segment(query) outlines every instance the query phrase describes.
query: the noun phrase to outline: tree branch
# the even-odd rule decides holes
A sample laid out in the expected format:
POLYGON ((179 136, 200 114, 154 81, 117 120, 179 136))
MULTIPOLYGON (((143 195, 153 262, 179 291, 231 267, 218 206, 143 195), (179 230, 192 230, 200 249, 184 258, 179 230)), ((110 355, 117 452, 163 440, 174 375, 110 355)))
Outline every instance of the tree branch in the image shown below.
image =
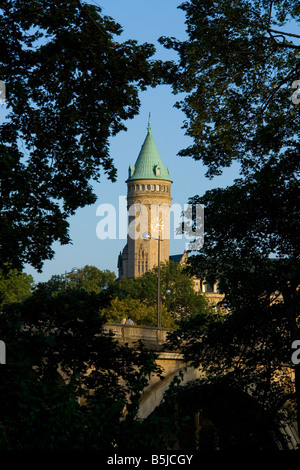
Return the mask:
MULTIPOLYGON (((284 35, 291 35, 291 34, 278 31, 268 28, 266 30, 269 34, 272 39, 278 48, 279 47, 283 47, 295 49, 300 49, 300 46, 295 44, 287 43, 284 35), (277 42, 275 38, 277 37, 282 37, 283 41, 284 42, 277 42), (276 36, 273 36, 272 32, 280 33, 276 36)), ((300 37, 295 35, 295 37, 300 37)))
POLYGON ((94 25, 101 34, 102 36, 106 38, 106 40, 108 39, 108 35, 94 19, 84 7, 86 6, 84 4, 84 6, 82 5, 80 0, 77 0, 77 3, 79 8, 82 12, 94 25))
MULTIPOLYGON (((269 34, 277 46, 282 47, 297 49, 300 49, 300 46, 294 44, 286 43, 285 40, 286 40, 285 36, 290 36, 298 38, 300 38, 300 36, 292 33, 286 33, 282 31, 275 30, 270 28, 271 19, 273 2, 271 0, 269 13, 268 24, 266 30, 269 34), (272 34, 272 32, 277 33, 282 36, 284 41, 283 43, 279 43, 272 34)), ((260 20, 261 24, 263 21, 260 15, 254 10, 250 9, 250 11, 260 20)))
POLYGON ((253 120, 260 114, 264 114, 263 113, 267 107, 270 102, 279 90, 287 81, 292 75, 293 73, 297 72, 298 69, 300 65, 298 63, 280 82, 272 92, 268 94, 262 102, 261 106, 258 110, 257 112, 253 113, 253 114, 243 125, 247 125, 253 120))
POLYGON ((284 35, 293 37, 300 38, 300 35, 295 34, 293 33, 289 33, 277 30, 276 30, 269 28, 268 27, 268 31, 274 32, 275 33, 279 33, 280 35, 284 35))
POLYGON ((11 13, 9 9, 5 6, 4 7, 1 3, 0 5, 0 9, 1 9, 7 12, 7 13, 11 13))
POLYGON ((271 1, 270 4, 269 16, 268 23, 268 28, 270 27, 272 14, 273 1, 271 1))
POLYGON ((284 85, 287 81, 298 69, 299 65, 297 64, 281 81, 272 92, 268 97, 267 95, 265 102, 263 102, 261 110, 264 111, 268 105, 271 100, 279 90, 280 89, 282 85, 284 85))

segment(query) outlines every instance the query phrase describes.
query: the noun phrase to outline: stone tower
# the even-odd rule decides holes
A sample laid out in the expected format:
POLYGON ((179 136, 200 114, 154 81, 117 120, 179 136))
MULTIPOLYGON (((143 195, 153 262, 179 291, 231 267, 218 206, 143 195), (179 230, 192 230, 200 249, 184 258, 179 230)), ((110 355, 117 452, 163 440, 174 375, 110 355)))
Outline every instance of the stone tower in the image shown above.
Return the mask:
POLYGON ((129 173, 127 182, 128 237, 126 245, 119 257, 118 262, 119 277, 134 278, 140 276, 158 264, 158 249, 160 245, 160 262, 169 260, 169 241, 171 194, 171 181, 169 175, 169 171, 163 164, 151 132, 151 124, 149 115, 147 134, 134 166, 129 165, 129 173), (143 236, 146 233, 150 234, 146 242, 143 236))

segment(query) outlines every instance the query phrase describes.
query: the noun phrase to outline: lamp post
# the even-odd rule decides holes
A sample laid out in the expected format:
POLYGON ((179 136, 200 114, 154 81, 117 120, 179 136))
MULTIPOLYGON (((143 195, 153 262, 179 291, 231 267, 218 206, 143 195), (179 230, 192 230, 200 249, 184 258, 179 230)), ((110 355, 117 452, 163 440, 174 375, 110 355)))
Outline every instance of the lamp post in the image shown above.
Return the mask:
POLYGON ((161 302, 160 283, 160 244, 161 238, 159 233, 158 240, 158 275, 157 294, 157 324, 158 328, 161 328, 161 302))
POLYGON ((158 238, 152 236, 151 233, 148 232, 143 234, 143 240, 146 241, 150 241, 150 239, 153 239, 158 241, 158 266, 157 287, 157 327, 161 329, 161 303, 160 282, 160 245, 161 239, 160 232, 158 238))

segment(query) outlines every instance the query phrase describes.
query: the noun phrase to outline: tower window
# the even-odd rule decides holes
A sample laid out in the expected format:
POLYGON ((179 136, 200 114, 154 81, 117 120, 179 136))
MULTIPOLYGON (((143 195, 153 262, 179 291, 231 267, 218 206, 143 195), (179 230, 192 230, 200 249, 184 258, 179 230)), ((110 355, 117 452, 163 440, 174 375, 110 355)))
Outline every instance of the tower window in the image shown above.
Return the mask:
POLYGON ((137 183, 136 188, 137 192, 139 189, 139 185, 137 183))
POLYGON ((140 272, 140 261, 138 261, 138 272, 140 272))
POLYGON ((146 188, 149 192, 150 188, 150 185, 148 183, 146 188))
POLYGON ((156 165, 154 168, 154 172, 156 176, 160 176, 161 172, 160 167, 156 165))
POLYGON ((155 185, 151 185, 151 190, 154 191, 155 189, 155 185))
POLYGON ((156 190, 159 191, 160 190, 160 186, 158 185, 156 185, 156 190))
POLYGON ((142 272, 144 272, 144 262, 142 260, 142 272))
POLYGON ((145 270, 147 273, 148 269, 148 261, 145 261, 145 270))
POLYGON ((141 188, 142 191, 146 190, 145 189, 145 185, 142 185, 141 188))

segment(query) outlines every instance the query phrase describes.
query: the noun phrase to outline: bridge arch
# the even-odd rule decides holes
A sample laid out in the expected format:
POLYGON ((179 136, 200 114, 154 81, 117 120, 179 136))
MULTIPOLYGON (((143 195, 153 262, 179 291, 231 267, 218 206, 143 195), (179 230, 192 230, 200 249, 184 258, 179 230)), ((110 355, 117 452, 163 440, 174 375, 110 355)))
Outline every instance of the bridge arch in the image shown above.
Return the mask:
POLYGON ((193 380, 200 378, 202 374, 200 370, 187 366, 184 362, 181 354, 173 353, 159 353, 156 363, 163 369, 163 379, 156 377, 153 378, 145 389, 141 398, 138 414, 138 418, 144 419, 148 417, 154 410, 162 402, 164 394, 168 389, 173 379, 180 373, 182 374, 181 385, 184 385, 193 380))
MULTIPOLYGON (((160 365, 163 371, 163 379, 153 376, 144 391, 140 401, 140 405, 137 418, 146 419, 162 401, 165 394, 175 376, 181 373, 182 377, 180 385, 183 386, 197 379, 204 378, 204 374, 201 370, 190 367, 185 363, 182 354, 174 352, 168 352, 162 351, 163 345, 166 341, 169 330, 154 327, 134 326, 115 324, 107 324, 104 329, 112 331, 118 341, 133 347, 138 344, 139 339, 143 341, 145 345, 158 353, 157 364, 160 365)), ((300 440, 296 425, 285 425, 283 424, 281 428, 277 429, 276 433, 279 438, 275 439, 275 443, 280 450, 284 438, 286 442, 285 449, 290 449, 295 450, 300 448, 300 440)))

